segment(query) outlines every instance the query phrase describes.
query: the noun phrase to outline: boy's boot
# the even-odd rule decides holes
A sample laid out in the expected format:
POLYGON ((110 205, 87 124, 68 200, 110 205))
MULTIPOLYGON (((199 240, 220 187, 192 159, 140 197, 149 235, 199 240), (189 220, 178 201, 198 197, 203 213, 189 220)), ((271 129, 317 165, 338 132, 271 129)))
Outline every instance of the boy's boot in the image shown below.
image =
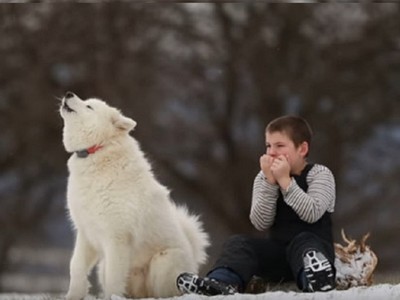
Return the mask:
POLYGON ((327 291, 331 290, 335 288, 335 278, 332 266, 325 256, 320 252, 316 250, 311 250, 306 252, 303 258, 304 263, 304 267, 305 283, 303 286, 303 290, 309 292, 323 291, 327 291))
POLYGON ((177 281, 177 286, 180 291, 185 294, 190 293, 210 296, 217 295, 229 295, 234 294, 238 292, 236 288, 230 285, 216 280, 211 278, 205 277, 203 278, 191 273, 183 273, 178 276, 177 281))

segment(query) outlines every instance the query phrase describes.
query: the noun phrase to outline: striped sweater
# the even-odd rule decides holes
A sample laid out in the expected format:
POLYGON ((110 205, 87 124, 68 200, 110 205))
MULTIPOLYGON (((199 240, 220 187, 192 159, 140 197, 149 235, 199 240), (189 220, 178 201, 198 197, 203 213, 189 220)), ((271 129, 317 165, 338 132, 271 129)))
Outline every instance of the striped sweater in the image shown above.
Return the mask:
MULTIPOLYGON (((284 200, 296 213, 300 219, 308 223, 315 223, 323 216, 326 211, 332 213, 335 205, 335 182, 332 172, 325 166, 318 164, 314 164, 307 176, 308 190, 306 194, 297 184, 293 177, 290 184, 286 191, 281 190, 284 200)), ((276 184, 271 184, 265 178, 261 170, 254 180, 250 220, 257 230, 265 230, 272 226, 274 222, 276 212, 277 200, 279 197, 279 186, 276 184)))

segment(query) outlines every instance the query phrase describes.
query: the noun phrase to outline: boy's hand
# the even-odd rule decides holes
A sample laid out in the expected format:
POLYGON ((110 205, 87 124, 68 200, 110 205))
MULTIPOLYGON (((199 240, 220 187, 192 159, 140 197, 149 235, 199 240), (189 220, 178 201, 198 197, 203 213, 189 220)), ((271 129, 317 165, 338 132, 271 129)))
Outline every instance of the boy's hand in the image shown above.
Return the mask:
POLYGON ((268 182, 272 184, 277 184, 277 182, 271 170, 271 167, 274 161, 274 158, 271 156, 267 154, 265 154, 260 157, 260 166, 263 173, 268 182))
POLYGON ((286 190, 289 185, 291 180, 290 175, 290 166, 288 160, 284 155, 281 155, 274 159, 270 169, 272 172, 273 176, 280 186, 281 188, 286 190))

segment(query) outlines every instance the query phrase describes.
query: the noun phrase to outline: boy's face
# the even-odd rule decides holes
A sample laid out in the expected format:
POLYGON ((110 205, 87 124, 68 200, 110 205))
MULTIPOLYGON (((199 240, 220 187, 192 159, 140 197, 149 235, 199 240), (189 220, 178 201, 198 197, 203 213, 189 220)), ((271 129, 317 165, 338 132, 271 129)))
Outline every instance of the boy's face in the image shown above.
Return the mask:
POLYGON ((300 145, 297 148, 294 143, 290 138, 285 132, 266 132, 266 154, 270 155, 271 157, 276 158, 282 155, 286 157, 292 169, 304 162, 308 151, 308 143, 304 142, 300 145))

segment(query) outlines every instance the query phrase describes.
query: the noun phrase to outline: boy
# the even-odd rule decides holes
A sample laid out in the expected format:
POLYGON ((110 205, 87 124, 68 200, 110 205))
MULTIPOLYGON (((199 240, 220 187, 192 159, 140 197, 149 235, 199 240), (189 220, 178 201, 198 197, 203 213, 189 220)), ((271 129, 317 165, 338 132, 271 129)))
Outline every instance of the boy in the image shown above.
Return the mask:
POLYGON ((257 230, 269 230, 269 238, 254 238, 246 236, 233 236, 225 243, 223 250, 214 267, 204 279, 194 274, 184 273, 177 277, 177 286, 184 293, 194 293, 207 295, 230 294, 244 291, 252 276, 257 276, 271 282, 295 280, 299 289, 305 292, 327 291, 335 288, 334 250, 333 245, 331 214, 334 210, 335 198, 335 182, 331 171, 324 165, 307 163, 312 134, 310 127, 303 118, 295 116, 284 116, 271 121, 266 128, 266 152, 260 159, 261 170, 254 180, 250 219, 257 230))

